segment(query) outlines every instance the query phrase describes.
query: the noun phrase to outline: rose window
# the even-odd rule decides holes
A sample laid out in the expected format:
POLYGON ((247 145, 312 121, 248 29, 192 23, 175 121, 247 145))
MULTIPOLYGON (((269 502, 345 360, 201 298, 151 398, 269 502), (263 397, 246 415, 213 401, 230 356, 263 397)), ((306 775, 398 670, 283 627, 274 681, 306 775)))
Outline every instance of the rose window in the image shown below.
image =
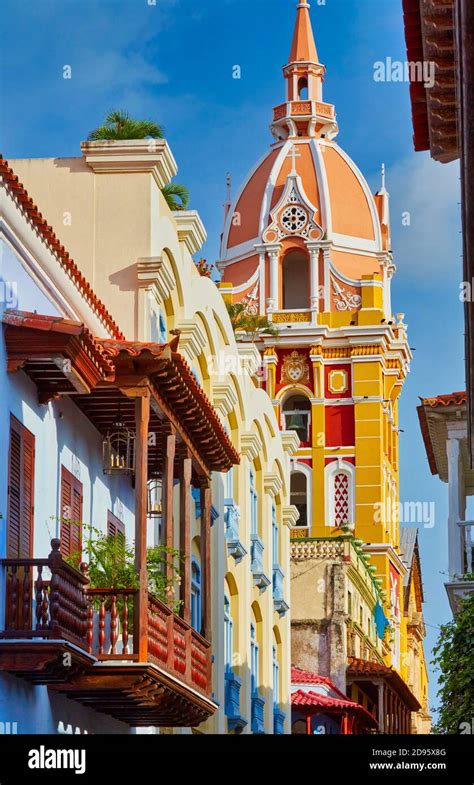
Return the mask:
POLYGON ((301 231, 307 223, 307 215, 304 209, 298 206, 293 206, 286 208, 282 214, 281 221, 282 225, 287 232, 294 232, 301 231))

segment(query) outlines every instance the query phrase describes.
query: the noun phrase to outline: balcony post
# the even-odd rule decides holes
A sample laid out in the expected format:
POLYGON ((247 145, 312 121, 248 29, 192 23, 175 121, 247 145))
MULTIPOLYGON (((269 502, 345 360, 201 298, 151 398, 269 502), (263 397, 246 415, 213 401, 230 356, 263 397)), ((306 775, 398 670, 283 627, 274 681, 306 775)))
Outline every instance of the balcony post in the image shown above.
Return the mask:
POLYGON ((211 639, 211 556, 210 552, 211 516, 211 494, 210 479, 204 479, 201 484, 201 558, 202 582, 202 587, 201 608, 202 612, 201 633, 209 642, 211 639))
POLYGON ((148 466, 148 428, 150 412, 150 393, 148 388, 143 388, 135 400, 136 442, 135 447, 135 499, 136 503, 135 516, 135 564, 139 580, 139 586, 135 600, 134 614, 135 622, 134 626, 135 652, 139 655, 139 662, 146 662, 148 653, 148 596, 147 559, 147 488, 148 466))
POLYGON ((192 461, 187 451, 180 464, 180 569, 181 573, 180 594, 181 605, 180 608, 180 613, 183 619, 190 624, 191 615, 190 604, 190 589, 191 585, 190 564, 190 521, 191 487, 192 461))
MULTIPOLYGON (((164 463, 162 487, 162 504, 164 527, 164 541, 166 548, 173 549, 174 539, 173 512, 173 495, 174 465, 176 446, 176 437, 174 432, 170 432, 165 437, 165 446, 164 463)), ((171 581, 173 574, 173 565, 171 557, 167 556, 167 578, 171 581)))

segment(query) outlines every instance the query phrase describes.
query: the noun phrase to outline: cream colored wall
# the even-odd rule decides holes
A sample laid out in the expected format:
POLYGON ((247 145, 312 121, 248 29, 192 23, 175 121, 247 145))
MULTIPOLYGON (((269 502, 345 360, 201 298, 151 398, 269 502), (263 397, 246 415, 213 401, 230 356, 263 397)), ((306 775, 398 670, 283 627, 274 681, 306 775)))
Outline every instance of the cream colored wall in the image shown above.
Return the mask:
POLYGON ((288 704, 290 673, 290 614, 280 617, 274 611, 271 585, 263 594, 254 588, 250 565, 249 469, 252 462, 259 462, 259 495, 261 514, 261 536, 265 544, 264 559, 268 577, 272 576, 271 551, 271 494, 263 489, 265 476, 276 473, 282 486, 276 497, 280 542, 280 562, 285 576, 285 597, 289 603, 289 530, 283 519, 288 502, 289 453, 285 452, 272 405, 266 393, 256 387, 250 375, 244 370, 231 377, 215 363, 220 354, 235 365, 239 352, 223 300, 214 283, 198 274, 189 249, 200 245, 196 228, 178 238, 178 224, 166 205, 156 181, 149 171, 93 172, 82 158, 74 159, 13 160, 12 166, 69 252, 116 320, 128 339, 150 340, 149 315, 150 306, 160 307, 167 316, 167 329, 181 328, 180 350, 197 373, 239 450, 243 434, 258 436, 261 446, 257 456, 242 455, 241 465, 235 468, 235 500, 242 512, 239 535, 248 553, 239 564, 227 555, 223 515, 224 477, 215 474, 213 480, 213 503, 221 513, 212 530, 212 594, 214 667, 214 695, 221 708, 202 728, 205 732, 225 732, 223 612, 224 578, 227 572, 232 575, 237 589, 235 604, 238 609, 234 635, 235 656, 243 681, 241 693, 241 712, 249 723, 244 732, 250 732, 250 619, 252 603, 257 601, 262 615, 261 686, 266 699, 265 718, 266 733, 273 733, 272 694, 272 658, 273 628, 277 627, 281 641, 281 705, 286 714, 286 733, 290 728, 290 713, 288 704), (136 261, 162 257, 162 267, 156 277, 139 286, 136 261), (71 226, 63 224, 64 211, 71 213, 71 226))

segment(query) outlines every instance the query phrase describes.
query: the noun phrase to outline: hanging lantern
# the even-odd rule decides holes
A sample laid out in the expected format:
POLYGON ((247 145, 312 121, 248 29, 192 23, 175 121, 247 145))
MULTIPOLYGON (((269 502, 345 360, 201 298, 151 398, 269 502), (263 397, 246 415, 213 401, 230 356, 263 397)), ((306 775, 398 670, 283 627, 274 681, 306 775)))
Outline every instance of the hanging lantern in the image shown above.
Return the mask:
POLYGON ((162 517, 162 484, 161 479, 151 478, 147 484, 147 513, 148 517, 162 517))
POLYGON ((109 475, 120 474, 134 474, 135 448, 135 431, 128 429, 119 414, 119 416, 112 429, 108 431, 103 440, 103 469, 104 473, 109 475))

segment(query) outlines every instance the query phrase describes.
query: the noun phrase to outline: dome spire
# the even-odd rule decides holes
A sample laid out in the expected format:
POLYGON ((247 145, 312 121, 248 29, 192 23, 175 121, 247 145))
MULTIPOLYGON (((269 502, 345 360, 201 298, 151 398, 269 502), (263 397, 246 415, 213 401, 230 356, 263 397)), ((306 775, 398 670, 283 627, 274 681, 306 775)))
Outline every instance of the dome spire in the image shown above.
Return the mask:
POLYGON ((323 83, 326 69, 319 61, 309 13, 310 5, 306 0, 298 0, 296 18, 288 65, 284 65, 283 72, 286 84, 286 99, 284 104, 274 107, 274 117, 271 126, 272 133, 277 141, 298 137, 325 137, 331 139, 337 135, 338 130, 334 106, 323 102, 323 83))
POLYGON ((297 6, 297 14, 292 43, 289 60, 289 64, 300 61, 318 63, 318 57, 311 22, 309 11, 310 7, 309 3, 300 0, 297 6))

